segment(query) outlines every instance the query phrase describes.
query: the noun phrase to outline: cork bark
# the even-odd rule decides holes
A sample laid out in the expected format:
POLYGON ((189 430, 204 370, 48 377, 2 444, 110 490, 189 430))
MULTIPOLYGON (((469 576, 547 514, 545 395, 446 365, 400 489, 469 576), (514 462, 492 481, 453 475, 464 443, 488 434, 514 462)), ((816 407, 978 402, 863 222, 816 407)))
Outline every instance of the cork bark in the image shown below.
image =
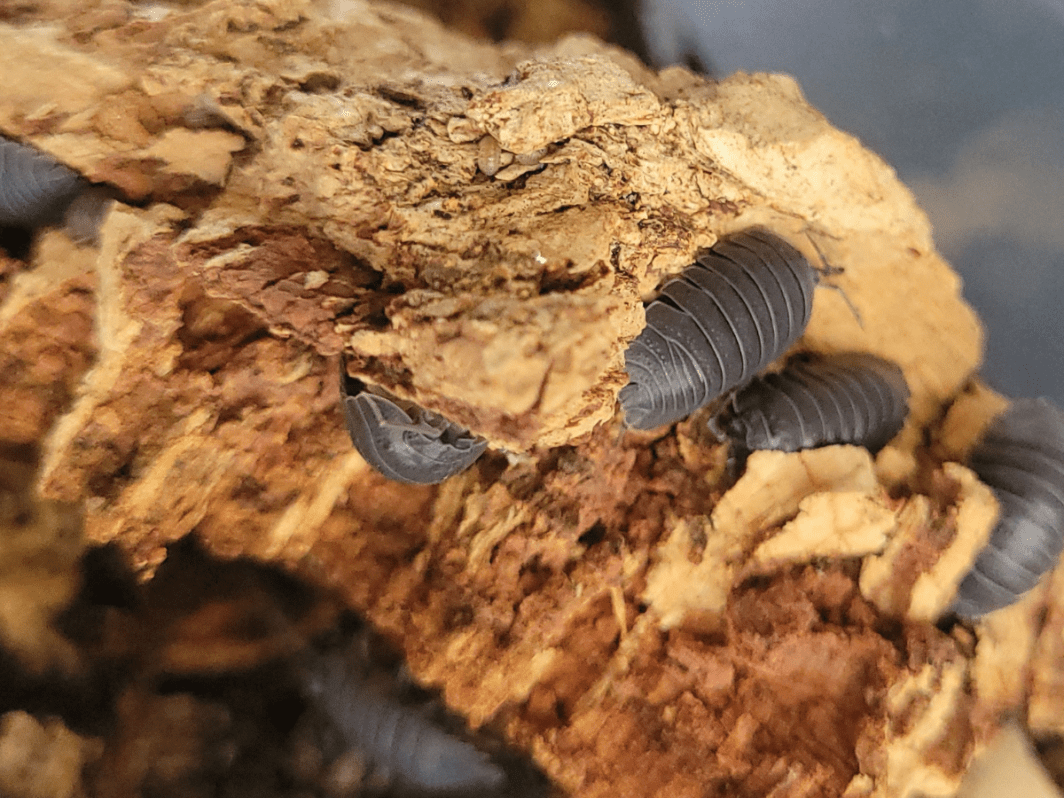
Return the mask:
MULTIPOLYGON (((83 505, 88 539, 118 544, 147 579, 164 559, 166 545, 193 532, 215 555, 256 557, 333 588, 400 646, 415 677, 475 725, 497 725, 570 795, 952 796, 969 761, 1005 713, 1025 705, 1029 662, 1038 664, 1030 712, 1046 727, 1063 694, 1052 638, 1039 638, 1041 594, 979 626, 942 631, 934 623, 994 526, 994 496, 959 462, 1003 400, 977 385, 982 332, 953 272, 935 251, 927 219, 887 164, 826 122, 788 77, 740 74, 716 83, 677 67, 655 74, 621 51, 581 35, 540 46, 475 42, 401 7, 358 1, 217 2, 150 13, 117 2, 53 3, 37 8, 52 25, 0 24, 0 66, 14 88, 0 98, 0 128, 122 192, 100 229, 98 249, 77 249, 76 269, 42 246, 37 274, 56 273, 37 299, 7 280, 0 321, 16 359, 40 362, 38 335, 17 332, 42 301, 65 356, 54 368, 77 396, 41 399, 56 375, 34 375, 19 389, 40 406, 23 437, 46 436, 38 485, 44 497, 83 505), (875 458, 853 446, 798 453, 755 453, 737 478, 701 414, 670 429, 622 434, 615 397, 625 382, 623 350, 643 326, 643 301, 721 236, 760 223, 785 236, 827 270, 797 352, 868 351, 900 364, 913 396, 903 433, 875 458), (472 469, 434 488, 388 483, 352 450, 338 407, 337 356, 345 352, 350 373, 441 414, 487 438, 492 448, 472 469)), ((1064 624, 1052 608, 1046 629, 1064 624)))

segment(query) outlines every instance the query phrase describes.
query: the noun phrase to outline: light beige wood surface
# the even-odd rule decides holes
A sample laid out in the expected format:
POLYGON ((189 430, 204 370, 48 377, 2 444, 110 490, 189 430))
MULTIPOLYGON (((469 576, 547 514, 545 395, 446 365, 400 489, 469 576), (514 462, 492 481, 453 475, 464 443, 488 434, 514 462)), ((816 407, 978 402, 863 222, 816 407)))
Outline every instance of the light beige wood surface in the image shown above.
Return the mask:
POLYGON ((1016 724, 1010 724, 1002 729, 989 747, 972 765, 957 798, 996 798, 1010 796, 1021 798, 1060 798, 1062 793, 1049 777, 1038 758, 1028 737, 1016 724))

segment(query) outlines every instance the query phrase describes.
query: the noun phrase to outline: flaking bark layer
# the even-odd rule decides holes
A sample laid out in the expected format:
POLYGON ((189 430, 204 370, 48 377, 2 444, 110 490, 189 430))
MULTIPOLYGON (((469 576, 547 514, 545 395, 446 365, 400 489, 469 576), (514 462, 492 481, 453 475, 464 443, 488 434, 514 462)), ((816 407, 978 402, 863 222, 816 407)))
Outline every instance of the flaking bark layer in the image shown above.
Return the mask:
POLYGON ((977 652, 971 635, 931 625, 992 526, 996 507, 986 488, 955 463, 973 425, 939 426, 946 408, 970 381, 981 360, 981 332, 953 274, 935 251, 926 219, 887 165, 824 121, 786 76, 738 75, 716 84, 678 68, 654 74, 625 54, 582 36, 539 48, 475 43, 394 5, 273 0, 211 3, 145 18, 119 3, 41 5, 52 28, 0 27, 0 61, 16 89, 0 98, 0 130, 32 142, 145 207, 116 206, 102 227, 95 265, 98 353, 74 404, 48 437, 39 485, 47 496, 84 503, 89 538, 119 543, 146 576, 162 561, 167 544, 193 531, 216 553, 272 561, 332 586, 403 648, 415 679, 441 688, 448 703, 475 724, 496 723, 572 795, 949 795, 998 714, 1024 700, 993 653, 977 652), (626 344, 642 329, 642 300, 724 234, 753 224, 765 224, 832 267, 799 350, 865 350, 899 363, 913 393, 907 430, 875 460, 854 448, 752 457, 737 483, 699 416, 670 430, 621 435, 615 412, 626 344), (335 358, 344 351, 353 373, 484 434, 494 447, 474 468, 436 488, 389 484, 351 450, 339 413, 335 358))

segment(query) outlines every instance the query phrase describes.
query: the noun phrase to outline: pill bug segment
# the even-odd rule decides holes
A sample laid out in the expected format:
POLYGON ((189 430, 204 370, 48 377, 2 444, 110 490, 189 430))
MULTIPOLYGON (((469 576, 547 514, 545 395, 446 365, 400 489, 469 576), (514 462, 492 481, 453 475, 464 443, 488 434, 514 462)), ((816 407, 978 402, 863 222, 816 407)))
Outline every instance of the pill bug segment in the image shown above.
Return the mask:
POLYGON ((703 254, 678 277, 667 282, 646 309, 646 327, 627 349, 624 362, 630 381, 618 395, 628 427, 650 429, 680 420, 728 391, 747 382, 788 349, 807 327, 818 274, 805 257, 791 244, 764 229, 754 228, 725 238, 703 254))
POLYGON ((371 466, 390 479, 410 484, 435 484, 469 467, 486 450, 487 442, 439 415, 406 401, 381 395, 359 380, 349 377, 341 362, 341 384, 342 404, 347 428, 354 446, 371 466))
POLYGON ((741 447, 749 451, 769 449, 789 452, 836 444, 861 445, 876 453, 900 431, 908 412, 909 390, 901 369, 895 364, 868 353, 846 353, 829 356, 803 356, 792 360, 782 371, 760 377, 738 392, 716 426, 741 447))
POLYGON ((1057 564, 1064 546, 1064 412, 1047 399, 1017 400, 994 421, 969 458, 969 466, 994 492, 1000 504, 1000 516, 987 545, 960 584, 951 610, 961 616, 975 618, 1011 604, 1036 585, 1042 576, 1057 564))
POLYGON ((58 223, 67 207, 88 185, 79 174, 34 147, 0 136, 0 226, 17 227, 35 227, 58 223))
POLYGON ((343 737, 346 743, 357 750, 368 760, 375 777, 421 795, 453 795, 473 792, 494 794, 507 784, 507 772, 478 747, 443 729, 423 707, 402 703, 382 680, 373 678, 358 668, 352 668, 343 653, 335 652, 307 659, 301 673, 302 688, 308 699, 314 703, 343 737))

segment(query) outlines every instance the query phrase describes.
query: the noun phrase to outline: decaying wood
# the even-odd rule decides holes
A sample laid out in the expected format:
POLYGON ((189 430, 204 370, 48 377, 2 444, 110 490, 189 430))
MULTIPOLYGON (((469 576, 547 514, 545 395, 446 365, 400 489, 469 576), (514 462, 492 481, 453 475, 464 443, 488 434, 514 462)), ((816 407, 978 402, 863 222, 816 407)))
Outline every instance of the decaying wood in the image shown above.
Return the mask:
POLYGON ((96 355, 93 325, 95 306, 95 252, 74 246, 64 234, 49 230, 37 243, 37 257, 41 267, 31 270, 13 268, 0 309, 0 385, 0 427, 3 441, 12 444, 31 445, 40 442, 72 400, 76 387, 96 355))
MULTIPOLYGON (((653 74, 626 54, 582 36, 539 47, 475 43, 401 7, 348 0, 223 1, 148 13, 108 0, 74 6, 55 0, 37 10, 52 25, 0 24, 0 66, 13 89, 0 98, 0 128, 122 192, 87 260, 42 294, 56 308, 71 291, 95 292, 95 361, 46 440, 39 487, 47 497, 84 504, 89 539, 119 544, 146 577, 163 561, 166 545, 193 532, 217 555, 257 557, 331 586, 404 649, 411 672, 475 725, 496 724, 571 795, 746 795, 949 796, 999 717, 1025 701, 1016 651, 1035 651, 1038 718, 1059 705, 1058 658, 1027 607, 1023 647, 997 644, 993 622, 948 634, 933 626, 995 522, 994 496, 959 462, 1001 398, 970 386, 981 356, 981 331, 955 276, 934 250, 929 223, 889 167, 811 109, 788 77, 742 74, 714 83, 678 67, 653 74), (697 417, 670 430, 620 433, 616 411, 625 347, 643 326, 642 301, 722 234, 763 223, 832 268, 798 348, 813 352, 864 350, 900 364, 912 392, 906 430, 875 459, 856 447, 753 455, 734 485, 726 454, 697 417), (351 450, 340 414, 335 357, 344 351, 352 373, 486 436, 493 450, 469 471, 433 488, 388 483, 351 450)), ((76 382, 94 343, 86 330, 68 344, 61 379, 76 382)), ((32 308, 15 282, 0 310, 0 336, 32 308)), ((62 397, 38 412, 38 437, 67 401, 62 397)), ((40 247, 41 275, 57 257, 40 247)))

